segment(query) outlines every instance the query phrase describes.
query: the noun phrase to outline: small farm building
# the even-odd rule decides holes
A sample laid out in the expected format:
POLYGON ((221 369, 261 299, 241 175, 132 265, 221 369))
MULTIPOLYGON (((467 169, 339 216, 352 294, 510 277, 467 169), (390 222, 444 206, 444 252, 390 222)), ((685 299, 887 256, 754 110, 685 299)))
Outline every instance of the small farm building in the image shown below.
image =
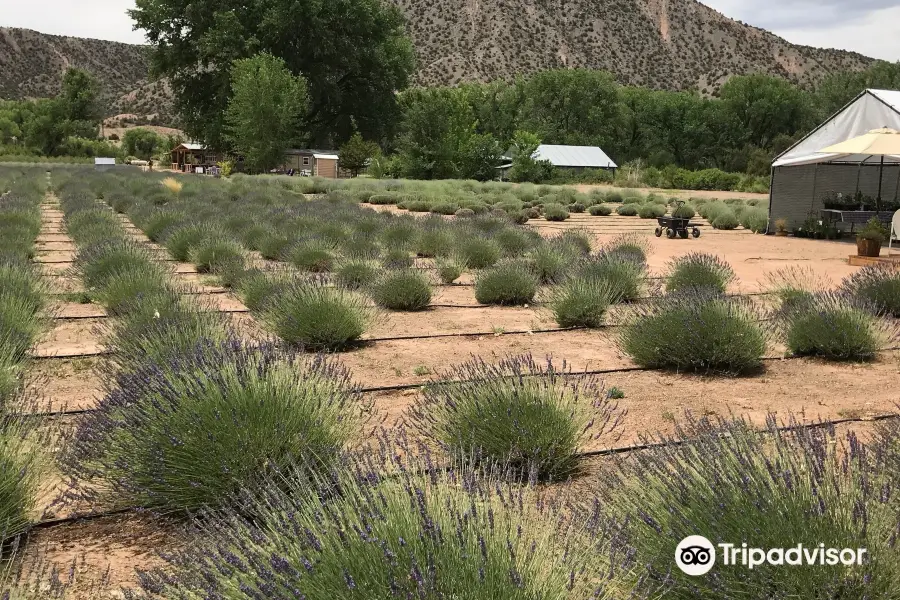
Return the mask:
POLYGON ((867 89, 843 108, 782 154, 772 164, 769 218, 769 231, 774 231, 775 220, 784 219, 792 230, 809 218, 850 222, 867 220, 873 216, 879 189, 882 196, 877 203, 880 216, 898 208, 898 193, 900 189, 900 156, 854 155, 821 153, 822 149, 881 128, 900 129, 900 91, 867 89))
MULTIPOLYGON (((532 156, 536 160, 548 160, 555 168, 575 172, 579 172, 588 169, 597 169, 614 170, 618 167, 601 148, 594 146, 577 146, 541 144, 532 156)), ((508 172, 511 167, 512 153, 508 152, 506 156, 502 157, 507 163, 498 167, 502 179, 507 179, 508 172)))
POLYGON ((189 173, 197 172, 202 173, 206 173, 211 167, 215 167, 222 159, 220 154, 210 150, 202 144, 194 143, 182 143, 171 151, 171 168, 174 170, 189 173))
POLYGON ((307 174, 313 176, 329 178, 336 178, 340 176, 338 163, 340 158, 337 153, 332 151, 305 149, 286 150, 284 170, 292 170, 297 174, 307 174))

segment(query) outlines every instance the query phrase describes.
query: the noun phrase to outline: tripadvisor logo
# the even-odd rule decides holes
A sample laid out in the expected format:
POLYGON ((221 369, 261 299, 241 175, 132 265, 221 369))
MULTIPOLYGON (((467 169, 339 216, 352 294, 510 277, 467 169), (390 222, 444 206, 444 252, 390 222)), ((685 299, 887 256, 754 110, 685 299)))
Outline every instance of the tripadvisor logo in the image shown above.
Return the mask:
MULTIPOLYGON (((867 549, 837 548, 827 548, 822 543, 811 547, 801 544, 788 548, 774 548, 768 549, 749 547, 745 542, 739 546, 728 543, 721 543, 717 545, 720 551, 721 566, 735 567, 739 566, 751 570, 762 565, 775 566, 812 566, 863 565, 867 553, 867 549)), ((676 548, 675 559, 677 565, 686 575, 699 576, 708 573, 717 562, 716 547, 706 537, 694 535, 683 539, 676 548)))

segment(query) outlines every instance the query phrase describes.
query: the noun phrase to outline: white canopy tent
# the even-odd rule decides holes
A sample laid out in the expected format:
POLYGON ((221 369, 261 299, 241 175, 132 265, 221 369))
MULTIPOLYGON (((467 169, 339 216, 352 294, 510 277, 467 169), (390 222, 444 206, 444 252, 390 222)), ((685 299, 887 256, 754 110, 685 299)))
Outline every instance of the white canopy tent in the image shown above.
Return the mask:
POLYGON ((823 207, 823 197, 834 193, 853 194, 860 192, 871 197, 881 194, 884 199, 896 198, 900 189, 900 155, 881 156, 833 153, 824 153, 820 150, 881 128, 900 129, 900 91, 866 89, 843 108, 773 161, 770 200, 770 230, 775 220, 784 219, 793 227, 813 214, 817 214, 823 207))
MULTIPOLYGON (((867 155, 829 154, 818 152, 822 149, 864 134, 874 129, 887 128, 900 129, 900 91, 876 90, 870 89, 864 91, 840 111, 776 159, 772 167, 792 166, 831 162, 857 164, 872 159, 867 155)), ((891 162, 900 163, 900 156, 890 157, 891 162)), ((889 157, 884 158, 888 163, 889 157)))

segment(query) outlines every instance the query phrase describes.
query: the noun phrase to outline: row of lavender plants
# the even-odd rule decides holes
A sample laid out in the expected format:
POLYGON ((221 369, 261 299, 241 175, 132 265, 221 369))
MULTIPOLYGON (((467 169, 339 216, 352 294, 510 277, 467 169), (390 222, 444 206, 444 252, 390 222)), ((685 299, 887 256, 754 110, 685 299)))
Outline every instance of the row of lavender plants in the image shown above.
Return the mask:
MULTIPOLYGON (((451 282, 469 268, 475 273, 475 299, 482 304, 515 305, 533 304, 537 295, 561 327, 603 327, 611 305, 622 302, 634 304, 622 313, 623 326, 616 340, 622 350, 642 366, 711 372, 744 373, 758 370, 773 341, 783 344, 795 356, 813 355, 836 360, 870 360, 896 340, 900 274, 885 267, 867 267, 843 283, 838 290, 814 289, 805 303, 782 303, 772 313, 746 298, 725 295, 735 276, 730 266, 717 257, 696 252, 672 261, 663 279, 665 295, 656 294, 647 276, 646 243, 639 237, 622 238, 593 253, 590 235, 573 229, 547 241, 498 215, 460 219, 393 217, 360 209, 339 190, 320 200, 304 201, 281 192, 278 183, 260 182, 257 190, 244 178, 237 189, 221 190, 219 182, 201 182, 196 190, 149 185, 143 190, 144 201, 128 200, 135 220, 149 235, 164 243, 175 258, 193 260, 201 270, 216 268, 208 263, 216 256, 224 283, 235 286, 245 303, 285 341, 315 349, 341 350, 361 338, 375 316, 361 290, 382 309, 419 310, 428 307, 432 293, 427 272, 412 268, 415 257, 434 258, 442 281, 451 282), (285 261, 308 276, 300 279, 290 272, 269 273, 246 268, 246 251, 256 249, 268 259, 285 261), (647 293, 653 296, 647 303, 633 303, 647 293), (337 282, 337 287, 322 287, 321 281, 337 282)), ((113 206, 121 203, 122 191, 107 187, 113 206)), ((789 273, 774 276, 789 280, 796 277, 789 273)), ((784 285, 774 280, 773 288, 777 293, 784 285)))
POLYGON ((518 222, 523 223, 531 219, 542 219, 548 221, 566 221, 571 214, 588 213, 593 216, 608 216, 614 213, 620 216, 653 219, 669 214, 691 219, 699 212, 715 229, 734 229, 740 226, 757 233, 766 228, 769 216, 762 200, 691 198, 689 203, 679 203, 677 198, 667 198, 653 192, 646 193, 633 189, 595 188, 586 193, 577 191, 575 187, 468 181, 415 181, 362 179, 332 180, 313 178, 282 178, 281 184, 305 194, 331 194, 354 201, 378 205, 390 205, 414 213, 467 216, 502 211, 518 222))
POLYGON ((151 239, 164 245, 174 259, 193 262, 201 272, 215 272, 224 284, 235 287, 246 303, 284 340, 314 348, 341 348, 361 337, 373 319, 372 303, 385 310, 415 311, 429 307, 437 280, 450 285, 467 271, 473 273, 476 299, 483 304, 521 305, 544 299, 555 320, 563 327, 597 327, 611 303, 636 299, 647 290, 647 271, 643 249, 629 240, 621 240, 592 255, 591 237, 584 231, 570 231, 548 240, 500 215, 458 219, 399 217, 362 208, 336 194, 319 200, 304 200, 277 185, 260 181, 260 189, 253 189, 248 181, 229 185, 213 181, 191 181, 185 185, 154 185, 148 176, 137 190, 133 181, 98 180, 95 187, 116 210, 126 212, 151 239), (248 252, 255 251, 266 259, 291 267, 270 272, 248 267, 248 252), (335 335, 322 336, 303 327, 308 322, 335 335))
POLYGON ((23 575, 11 558, 18 548, 21 534, 29 530, 34 520, 38 490, 47 460, 42 450, 48 434, 22 415, 38 409, 38 401, 26 385, 26 369, 30 350, 46 326, 46 316, 49 308, 48 291, 42 283, 40 271, 33 262, 36 252, 36 239, 41 229, 40 203, 46 189, 46 174, 43 170, 4 167, 0 169, 0 597, 16 584, 23 575))
MULTIPOLYGON (((492 364, 476 359, 440 374, 416 401, 409 417, 409 443, 403 432, 366 440, 370 407, 347 373, 329 358, 269 344, 248 344, 226 326, 201 330, 185 324, 202 313, 186 308, 176 332, 168 328, 163 304, 140 292, 113 319, 114 329, 134 319, 146 329, 130 329, 140 344, 167 352, 128 354, 126 339, 110 337, 109 347, 116 355, 100 410, 84 419, 60 463, 78 483, 72 494, 106 506, 135 505, 162 512, 190 529, 184 550, 164 555, 165 567, 140 575, 142 591, 127 591, 126 598, 392 598, 396 597, 523 598, 801 597, 812 589, 822 598, 888 597, 898 581, 897 430, 882 426, 869 446, 828 428, 776 432, 774 420, 763 433, 740 421, 688 422, 664 446, 611 460, 599 477, 589 475, 580 451, 589 444, 616 439, 622 414, 596 378, 572 375, 566 366, 519 356, 492 364), (870 562, 804 569, 717 570, 702 578, 688 578, 674 568, 675 545, 688 533, 702 533, 713 541, 789 547, 799 542, 869 548, 870 562)), ((100 205, 75 182, 61 194, 68 213, 92 212, 100 205)), ((710 287, 679 290, 674 282, 667 299, 690 293, 728 302, 710 287)), ((97 261, 85 248, 82 273, 97 261)), ((618 248, 619 253, 635 255, 640 248, 618 248)))

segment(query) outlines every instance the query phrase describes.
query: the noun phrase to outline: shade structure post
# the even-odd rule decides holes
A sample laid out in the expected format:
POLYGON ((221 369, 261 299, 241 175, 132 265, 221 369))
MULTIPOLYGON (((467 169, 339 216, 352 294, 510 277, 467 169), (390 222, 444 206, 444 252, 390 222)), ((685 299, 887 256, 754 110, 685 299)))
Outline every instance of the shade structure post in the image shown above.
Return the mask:
POLYGON ((884 160, 884 155, 881 155, 880 165, 879 172, 879 177, 878 194, 876 198, 876 212, 880 212, 880 206, 882 191, 883 176, 884 160))
POLYGON ((815 206, 816 197, 817 193, 817 176, 819 165, 817 162, 814 167, 814 173, 812 193, 811 201, 810 206, 810 213, 812 212, 815 206))

